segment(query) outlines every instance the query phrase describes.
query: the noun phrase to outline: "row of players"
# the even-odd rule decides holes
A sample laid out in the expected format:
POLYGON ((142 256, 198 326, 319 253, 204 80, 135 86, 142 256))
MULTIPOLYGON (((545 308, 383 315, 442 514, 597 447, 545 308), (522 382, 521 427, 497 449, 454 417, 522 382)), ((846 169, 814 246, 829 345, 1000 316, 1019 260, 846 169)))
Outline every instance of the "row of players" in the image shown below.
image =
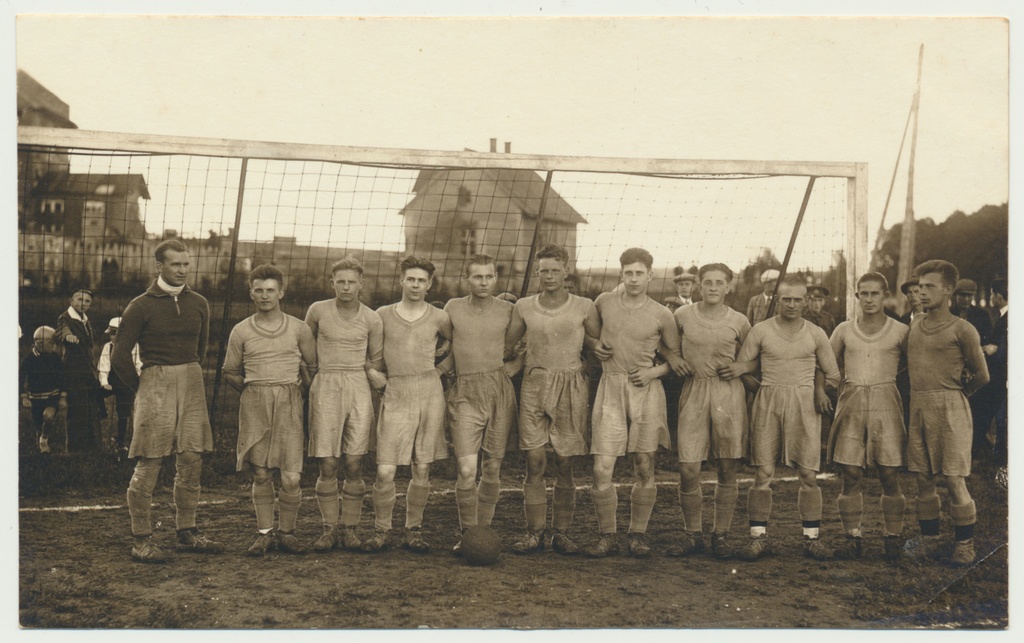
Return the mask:
MULTIPOLYGON (((989 380, 976 331, 947 310, 958 270, 946 261, 927 261, 916 269, 927 314, 909 328, 884 314, 888 286, 882 274, 867 273, 856 282, 860 316, 839 326, 831 338, 802 318, 807 288, 801 281, 781 283, 777 316, 753 326, 724 302, 734 275, 725 264, 707 264, 698 271, 702 301, 672 312, 647 296, 654 258, 644 248, 629 248, 620 256, 622 287, 593 301, 565 291, 568 254, 559 246, 546 246, 536 254, 540 293, 511 304, 492 295, 497 279, 494 259, 481 254, 468 259, 464 273, 471 295, 449 301, 442 312, 426 302, 435 266, 424 258, 408 257, 401 263, 402 301, 374 311, 359 302, 363 267, 351 256, 331 267, 336 298, 311 304, 304 322, 281 311, 285 276, 273 265, 258 266, 248 277, 257 312, 233 328, 222 373, 240 393, 237 468, 251 467, 258 535, 247 553, 260 556, 273 547, 295 554, 306 550, 294 533, 301 496, 299 485, 304 453, 303 390, 309 393, 309 455, 320 461, 315 493, 325 529, 312 548, 378 551, 388 546, 396 497, 396 467, 410 464, 403 546, 414 552, 430 551, 421 531, 432 461, 448 457, 444 431, 447 410, 458 467, 456 500, 461 528, 491 524, 499 492, 499 471, 509 433, 518 422, 520 448, 526 452, 527 474, 523 487, 526 532, 510 547, 523 555, 549 547, 567 556, 582 551, 567 535, 575 508, 572 456, 593 454, 593 498, 600 535, 583 553, 596 557, 617 553, 617 493, 611 477, 617 457, 632 453, 636 480, 631 491, 627 551, 638 558, 652 555, 644 536, 656 499, 653 457, 659 446, 671 447, 662 377, 672 371, 686 378, 679 401, 678 448, 683 531, 666 555, 683 556, 703 551, 701 463, 712 458, 717 466, 711 551, 716 557, 755 560, 774 549, 767 533, 776 464, 797 468, 804 555, 816 559, 861 557, 863 500, 859 483, 868 465, 879 468, 885 556, 934 555, 940 544, 936 475, 945 476, 955 534, 954 565, 972 562, 975 507, 964 480, 970 472, 971 420, 966 397, 989 380), (835 552, 821 540, 822 494, 816 482, 821 460, 820 414, 832 411, 826 388, 840 391, 827 454, 844 472, 838 507, 846 538, 835 552), (745 457, 757 473, 746 497, 751 536, 739 547, 727 538, 738 496, 737 465, 745 457), (365 492, 360 463, 375 441, 377 473, 371 492, 375 532, 363 541, 357 533, 365 492), (901 537, 906 503, 898 473, 904 465, 917 474, 917 515, 922 535, 906 544, 901 537), (588 394, 580 354, 586 348, 601 360, 602 370, 588 432, 588 394), (912 395, 909 432, 905 426, 895 374, 909 362, 912 395), (550 528, 544 473, 550 444, 556 471, 550 528), (451 354, 435 367, 435 348, 440 338, 451 341, 451 354), (371 387, 382 393, 375 431, 371 387), (525 367, 518 404, 511 377, 525 367), (281 478, 275 530, 274 470, 281 478), (446 399, 440 379, 455 376, 446 399), (754 394, 748 423, 748 390, 754 394)), ((198 361, 205 351, 209 315, 206 300, 185 285, 189 261, 186 247, 169 240, 156 249, 159 276, 151 288, 126 308, 112 366, 137 392, 130 457, 139 458, 127 492, 136 561, 160 562, 165 556, 152 539, 150 503, 163 456, 176 453, 177 550, 216 553, 224 548, 195 529, 202 452, 213 450, 198 361), (128 349, 138 342, 144 369, 138 378, 128 349)))

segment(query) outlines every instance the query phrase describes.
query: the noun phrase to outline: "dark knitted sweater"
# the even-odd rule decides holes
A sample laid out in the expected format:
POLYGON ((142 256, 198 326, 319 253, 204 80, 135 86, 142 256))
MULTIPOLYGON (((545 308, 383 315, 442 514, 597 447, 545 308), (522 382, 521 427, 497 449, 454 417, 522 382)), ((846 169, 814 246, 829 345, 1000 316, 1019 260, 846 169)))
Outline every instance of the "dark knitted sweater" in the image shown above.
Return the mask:
POLYGON ((180 365, 194 362, 199 363, 204 359, 207 348, 209 328, 209 304, 205 298, 187 287, 177 296, 173 296, 162 290, 155 281, 143 295, 133 299, 123 313, 118 335, 111 354, 111 366, 124 383, 134 390, 138 388, 139 380, 131 354, 132 347, 138 342, 143 369, 156 365, 180 365))

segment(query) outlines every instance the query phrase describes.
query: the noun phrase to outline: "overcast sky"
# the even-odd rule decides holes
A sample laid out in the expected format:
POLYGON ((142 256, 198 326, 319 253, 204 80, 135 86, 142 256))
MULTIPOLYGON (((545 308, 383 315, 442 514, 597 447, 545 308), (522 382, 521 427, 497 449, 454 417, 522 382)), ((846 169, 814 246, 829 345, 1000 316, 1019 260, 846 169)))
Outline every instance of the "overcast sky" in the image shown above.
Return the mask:
MULTIPOLYGON (((20 16, 17 21, 17 64, 71 105, 71 118, 83 129, 297 142, 452 150, 485 149, 491 136, 511 143, 515 153, 685 158, 862 161, 870 163, 869 231, 873 234, 878 224, 915 85, 918 46, 925 45, 914 207, 918 217, 942 220, 957 209, 967 212, 1008 199, 1008 26, 997 19, 804 19, 669 19, 455 20, 403 19, 20 16)), ((886 225, 902 218, 906 179, 901 169, 886 225)))

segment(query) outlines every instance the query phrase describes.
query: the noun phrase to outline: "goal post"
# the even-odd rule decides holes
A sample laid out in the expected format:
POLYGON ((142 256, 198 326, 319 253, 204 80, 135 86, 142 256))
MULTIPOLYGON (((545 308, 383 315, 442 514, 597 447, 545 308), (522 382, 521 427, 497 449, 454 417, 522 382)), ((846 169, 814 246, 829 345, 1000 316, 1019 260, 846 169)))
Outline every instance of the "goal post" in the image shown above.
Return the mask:
POLYGON ((375 148, 105 132, 21 126, 18 130, 19 275, 21 288, 21 321, 25 327, 49 318, 53 298, 75 285, 96 288, 100 321, 119 312, 153 277, 153 247, 171 235, 187 243, 194 266, 190 281, 214 303, 211 347, 224 343, 229 327, 251 312, 245 278, 257 263, 274 262, 288 275, 286 311, 301 316, 311 302, 334 296, 327 280, 331 264, 349 253, 359 257, 365 268, 362 300, 372 307, 398 298, 398 262, 407 254, 424 255, 438 266, 430 298, 435 305, 466 292, 460 276, 467 256, 484 252, 496 258, 500 290, 518 295, 537 286, 529 280, 531 258, 539 246, 554 242, 569 249, 573 289, 591 297, 618 284, 618 255, 629 246, 644 246, 655 256, 655 276, 649 293, 660 301, 674 294, 673 273, 717 261, 730 266, 737 275, 727 302, 742 313, 751 294, 760 291, 760 272, 779 265, 788 244, 793 243, 789 272, 831 289, 833 315, 852 314, 855 309, 854 283, 869 267, 867 240, 867 167, 866 163, 560 156, 512 153, 375 148), (793 239, 794 227, 808 183, 813 178, 804 220, 793 239))

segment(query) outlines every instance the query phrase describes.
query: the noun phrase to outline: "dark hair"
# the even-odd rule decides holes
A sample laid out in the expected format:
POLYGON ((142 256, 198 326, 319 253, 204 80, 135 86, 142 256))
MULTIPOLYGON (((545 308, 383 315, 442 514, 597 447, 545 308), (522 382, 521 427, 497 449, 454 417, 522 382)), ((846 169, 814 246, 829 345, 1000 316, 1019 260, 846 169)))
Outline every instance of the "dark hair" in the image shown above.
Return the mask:
POLYGON ((727 281, 732 282, 734 275, 733 271, 726 265, 722 263, 709 263, 711 264, 706 264, 700 267, 698 271, 698 279, 702 280, 705 273, 712 271, 718 271, 723 272, 726 276, 727 281))
POLYGON ((429 277, 432 278, 435 271, 435 265, 427 259, 413 255, 411 255, 402 260, 400 267, 401 273, 404 278, 406 271, 413 269, 421 269, 427 272, 429 277))
POLYGON ((778 286, 779 290, 783 287, 787 286, 804 288, 805 292, 808 288, 805 280, 803 278, 796 276, 786 276, 778 286))
POLYGON ((283 271, 271 264, 261 264, 250 271, 248 282, 251 287, 256 280, 262 280, 273 279, 277 281, 282 290, 285 284, 283 271))
POLYGON ((551 244, 553 245, 547 245, 538 250, 536 257, 537 260, 547 258, 551 258, 559 260, 563 265, 567 265, 569 260, 569 253, 561 246, 551 244))
POLYGON ((913 272, 913 276, 918 278, 926 274, 937 273, 941 275, 946 285, 954 288, 959 279, 959 273, 957 267, 953 264, 947 261, 941 260, 929 260, 917 266, 913 272))
POLYGON ((466 261, 464 265, 464 275, 468 276, 469 272, 470 266, 475 265, 479 265, 483 266, 490 265, 496 265, 496 262, 494 258, 487 254, 472 254, 466 261))
POLYGON ((180 239, 166 239, 157 246, 154 253, 157 262, 163 263, 164 262, 167 251, 182 252, 188 253, 187 247, 180 239))
POLYGON ((653 257, 650 252, 642 248, 636 247, 625 250, 620 256, 620 266, 624 267, 630 264, 639 262, 644 264, 649 271, 653 266, 653 257))
POLYGON ((364 275, 364 269, 358 259, 351 255, 348 255, 343 258, 332 265, 331 270, 332 279, 335 273, 342 270, 352 270, 357 271, 359 275, 364 275))
POLYGON ((1001 278, 996 278, 991 283, 991 289, 992 293, 1001 295, 1004 299, 1008 299, 1008 283, 1007 279, 1001 278))
POLYGON ((858 288, 863 282, 870 281, 874 281, 881 284, 885 292, 889 292, 889 285, 885 276, 878 272, 872 271, 864 274, 857 280, 856 285, 858 288))

